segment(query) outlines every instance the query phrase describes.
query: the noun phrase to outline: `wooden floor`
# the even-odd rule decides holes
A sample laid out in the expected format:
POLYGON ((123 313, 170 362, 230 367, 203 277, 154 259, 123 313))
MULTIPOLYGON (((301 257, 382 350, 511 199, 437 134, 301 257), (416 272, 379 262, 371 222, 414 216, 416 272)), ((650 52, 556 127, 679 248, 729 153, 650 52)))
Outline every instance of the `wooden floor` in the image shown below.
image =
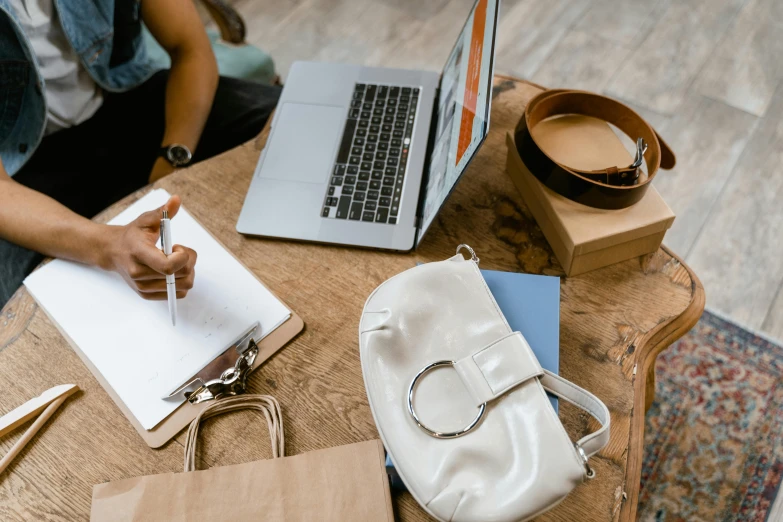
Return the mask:
MULTIPOLYGON (((551 87, 582 88, 606 94, 626 102, 647 118, 673 147, 679 160, 676 170, 660 172, 655 185, 678 216, 664 242, 686 259, 705 285, 708 306, 749 327, 783 340, 783 59, 783 1, 774 0, 502 0, 495 71, 518 76, 551 87)), ((440 70, 474 0, 233 0, 248 23, 248 40, 271 53, 284 80, 292 61, 304 59, 440 70)))

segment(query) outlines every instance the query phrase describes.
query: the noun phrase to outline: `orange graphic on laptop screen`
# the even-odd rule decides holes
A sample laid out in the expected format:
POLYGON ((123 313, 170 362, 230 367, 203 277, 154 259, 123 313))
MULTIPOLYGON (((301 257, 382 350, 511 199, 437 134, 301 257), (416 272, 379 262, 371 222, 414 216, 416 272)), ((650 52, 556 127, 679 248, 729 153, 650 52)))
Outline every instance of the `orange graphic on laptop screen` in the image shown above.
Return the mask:
POLYGON ((482 55, 483 49, 486 18, 487 0, 479 0, 474 13, 471 40, 463 105, 455 164, 458 164, 471 142, 473 133, 473 125, 475 116, 481 70, 482 55))

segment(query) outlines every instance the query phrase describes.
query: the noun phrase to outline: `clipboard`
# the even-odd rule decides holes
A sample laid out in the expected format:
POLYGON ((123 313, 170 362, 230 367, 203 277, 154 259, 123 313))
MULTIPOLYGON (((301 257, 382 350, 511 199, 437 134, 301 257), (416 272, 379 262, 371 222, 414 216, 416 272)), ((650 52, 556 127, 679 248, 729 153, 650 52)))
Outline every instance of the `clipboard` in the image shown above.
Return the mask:
MULTIPOLYGON (((176 436, 181 430, 188 426, 191 422, 210 402, 195 404, 186 401, 167 417, 151 430, 145 430, 97 369, 72 340, 49 315, 43 306, 39 306, 89 370, 149 447, 154 448, 159 448, 176 436)), ((254 372, 270 357, 298 335, 304 328, 304 321, 286 306, 291 312, 290 318, 268 335, 257 344, 259 351, 252 366, 254 372)))
MULTIPOLYGON (((128 408, 91 361, 53 318, 42 304, 36 299, 34 293, 30 293, 40 308, 79 357, 149 447, 158 449, 172 439, 196 417, 210 402, 196 404, 186 401, 153 428, 149 430, 145 429, 128 408)), ((304 322, 286 303, 272 292, 262 280, 240 260, 192 214, 189 215, 227 252, 265 288, 280 301, 290 314, 288 319, 257 343, 258 352, 252 364, 251 375, 270 357, 298 335, 304 328, 304 322)), ((139 195, 138 200, 150 191, 139 195)), ((218 357, 225 352, 221 350, 218 357)), ((230 346, 225 346, 224 349, 230 349, 230 346)))

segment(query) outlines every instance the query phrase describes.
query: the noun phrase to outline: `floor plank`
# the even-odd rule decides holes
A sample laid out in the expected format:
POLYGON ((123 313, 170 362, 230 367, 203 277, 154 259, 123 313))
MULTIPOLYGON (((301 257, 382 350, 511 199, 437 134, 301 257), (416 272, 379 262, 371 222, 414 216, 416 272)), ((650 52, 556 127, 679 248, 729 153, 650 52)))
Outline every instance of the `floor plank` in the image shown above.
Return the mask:
POLYGON ((567 33, 531 79, 536 83, 550 87, 557 88, 563 87, 601 92, 629 54, 630 50, 598 34, 573 30, 567 33))
POLYGON ((766 114, 759 124, 738 162, 736 167, 707 220, 706 225, 686 260, 699 276, 705 287, 708 305, 753 328, 761 328, 777 295, 783 276, 783 204, 783 176, 778 175, 783 158, 783 84, 777 90, 766 114))
POLYGON ((462 14, 463 18, 472 5, 472 2, 466 1, 458 2, 456 6, 454 2, 450 0, 374 0, 376 1, 398 9, 414 17, 423 21, 431 21, 436 15, 449 17, 449 7, 460 7, 465 10, 462 14))
POLYGON ((776 521, 783 520, 783 495, 779 494, 776 498, 774 503, 767 518, 768 521, 776 521))
POLYGON ((242 15, 246 23, 247 41, 266 49, 265 44, 271 43, 270 34, 283 21, 294 14, 297 9, 308 2, 308 0, 275 0, 274 2, 265 0, 261 1, 253 0, 233 0, 232 4, 242 15))
POLYGON ((280 8, 270 1, 254 2, 244 11, 240 3, 238 8, 248 21, 248 41, 263 48, 273 56, 279 73, 284 79, 293 61, 300 60, 316 60, 439 70, 443 65, 472 4, 469 0, 434 0, 426 3, 426 9, 405 8, 406 2, 376 1, 360 2, 353 0, 302 0, 291 4, 287 15, 280 16, 280 8), (267 20, 266 6, 272 6, 270 17, 272 21, 267 20), (265 20, 259 24, 254 23, 256 19, 265 20))
MULTIPOLYGON (((777 287, 776 297, 769 309, 760 329, 774 338, 783 342, 783 282, 777 287)), ((781 500, 778 507, 781 513, 780 520, 783 520, 783 495, 779 495, 781 500)), ((779 520, 770 517, 769 520, 779 520)))
POLYGON ((684 0, 671 4, 644 41, 617 72, 610 84, 608 91, 611 95, 623 98, 664 114, 673 114, 683 101, 690 85, 735 17, 745 0, 684 0))
MULTIPOLYGON (((400 39, 392 45, 376 49, 371 56, 373 65, 405 68, 424 69, 436 71, 441 71, 447 60, 472 6, 472 0, 450 0, 446 5, 426 19, 418 20, 410 35, 400 39)), ((424 5, 431 4, 432 0, 420 3, 424 5)), ((410 11, 418 11, 412 7, 410 11)))
POLYGON ((599 0, 593 2, 575 26, 574 30, 592 33, 629 48, 635 48, 647 37, 670 3, 670 0, 660 0, 656 1, 644 0, 599 0))
POLYGON ((252 35, 249 41, 265 49, 274 57, 279 74, 284 78, 293 62, 299 60, 325 60, 363 63, 368 47, 351 44, 361 28, 353 24, 357 19, 362 18, 371 6, 369 3, 356 2, 349 0, 326 0, 317 2, 306 1, 298 5, 285 17, 279 23, 275 24, 266 33, 252 35))
POLYGON ((676 215, 675 223, 665 238, 665 243, 681 255, 687 257, 696 239, 756 126, 758 118, 742 111, 705 97, 691 94, 686 99, 677 114, 661 131, 664 138, 673 148, 678 158, 678 165, 672 171, 660 171, 654 184, 676 215))
MULTIPOLYGON (((662 114, 630 101, 617 96, 611 96, 615 99, 626 105, 633 110, 648 122, 667 142, 671 144, 666 132, 666 128, 674 116, 662 114)), ((687 153, 687 151, 683 152, 679 146, 675 146, 675 153, 678 157, 682 153, 687 153)), ((608 95, 605 91, 601 94, 608 95)))
POLYGON ((737 20, 698 77, 694 87, 696 91, 758 116, 762 116, 771 102, 772 95, 783 76, 783 37, 783 3, 779 0, 751 0, 742 10, 737 20))
POLYGON ((498 30, 496 49, 498 71, 529 80, 544 62, 563 37, 578 20, 590 4, 587 0, 553 0, 545 2, 538 0, 524 0, 511 5, 501 5, 501 17, 498 30))

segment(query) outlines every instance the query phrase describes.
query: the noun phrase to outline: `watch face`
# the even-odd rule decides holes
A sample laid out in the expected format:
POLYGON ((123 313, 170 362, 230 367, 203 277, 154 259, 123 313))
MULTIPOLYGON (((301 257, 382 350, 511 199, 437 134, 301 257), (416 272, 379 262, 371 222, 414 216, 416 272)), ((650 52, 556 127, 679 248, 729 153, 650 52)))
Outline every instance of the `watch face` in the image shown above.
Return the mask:
POLYGON ((186 165, 190 161, 192 157, 191 153, 188 148, 181 145, 174 144, 169 147, 167 153, 167 158, 172 165, 177 166, 186 165))

